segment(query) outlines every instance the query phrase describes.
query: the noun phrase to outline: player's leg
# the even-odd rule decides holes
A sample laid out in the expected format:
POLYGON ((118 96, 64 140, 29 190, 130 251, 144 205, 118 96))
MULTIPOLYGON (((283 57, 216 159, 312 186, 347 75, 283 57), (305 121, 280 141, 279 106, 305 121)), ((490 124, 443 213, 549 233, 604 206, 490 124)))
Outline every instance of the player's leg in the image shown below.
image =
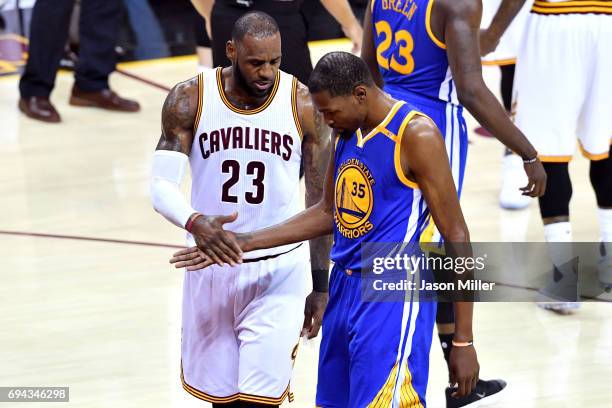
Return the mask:
POLYGON ((232 268, 213 265, 202 270, 186 273, 184 283, 183 293, 181 350, 182 356, 182 381, 184 389, 194 397, 213 403, 221 404, 235 401, 238 390, 238 353, 237 340, 234 331, 234 305, 235 291, 234 278, 239 272, 240 267, 232 268))
POLYGON ((590 179, 596 195, 598 208, 598 214, 601 237, 601 258, 598 263, 598 273, 599 279, 607 292, 612 291, 612 156, 612 146, 606 159, 591 161, 590 172, 590 179))
POLYGON ((572 255, 569 246, 556 243, 571 241, 571 226, 569 222, 569 202, 572 190, 567 166, 576 148, 576 133, 582 108, 586 95, 585 80, 588 61, 583 32, 569 16, 546 16, 530 13, 519 53, 515 79, 514 106, 516 113, 515 122, 535 147, 548 175, 546 194, 539 201, 545 235, 554 272, 548 277, 549 281, 540 292, 540 306, 561 313, 570 313, 578 307, 577 299, 576 272, 571 263, 572 255), (557 70, 560 65, 568 69, 557 70))
POLYGON ((306 296, 306 282, 309 272, 308 256, 303 247, 284 255, 268 260, 245 264, 246 268, 237 281, 237 289, 235 313, 235 330, 238 336, 239 356, 239 378, 238 383, 240 399, 243 403, 264 404, 268 406, 280 405, 290 393, 289 385, 304 317, 304 303, 306 296))
POLYGON ((349 333, 347 324, 348 320, 348 315, 351 309, 352 288, 351 283, 355 279, 346 275, 345 271, 335 265, 330 275, 329 294, 329 301, 324 315, 322 329, 322 338, 319 353, 316 401, 316 406, 324 408, 342 408, 350 406, 348 398, 349 390, 349 371, 350 363, 348 351, 349 333))
POLYGON ((609 92, 612 87, 612 56, 609 51, 609 45, 612 40, 612 31, 607 16, 590 15, 583 19, 591 29, 595 44, 591 48, 592 52, 589 75, 589 88, 578 133, 583 154, 591 160, 590 171, 590 179, 597 198, 598 214, 602 244, 601 252, 602 256, 599 262, 598 267, 600 280, 608 291, 612 288, 612 158, 612 142, 610 130, 612 129, 612 115, 610 115, 609 92))
POLYGON ((349 347, 351 361, 350 368, 350 397, 348 406, 353 407, 378 406, 393 407, 421 406, 426 404, 425 395, 427 387, 429 367, 429 354, 434 325, 436 304, 432 301, 419 302, 415 301, 392 300, 369 302, 361 302, 359 297, 360 285, 357 278, 356 295, 349 316, 351 337, 349 347))

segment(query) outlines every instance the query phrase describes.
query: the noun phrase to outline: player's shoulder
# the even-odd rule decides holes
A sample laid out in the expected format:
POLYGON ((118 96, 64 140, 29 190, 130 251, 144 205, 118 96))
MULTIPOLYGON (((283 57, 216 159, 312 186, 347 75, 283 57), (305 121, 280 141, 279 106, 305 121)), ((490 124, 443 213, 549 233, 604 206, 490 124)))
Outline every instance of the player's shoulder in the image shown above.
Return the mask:
POLYGON ((442 12, 445 17, 467 17, 472 16, 476 13, 481 13, 482 7, 481 0, 436 0, 435 6, 442 12))
POLYGON ((194 119, 201 103, 202 92, 200 75, 199 75, 178 83, 171 89, 166 98, 162 110, 162 121, 165 123, 180 123, 182 127, 188 127, 193 125, 194 119))
POLYGON ((411 110, 408 116, 408 122, 405 127, 402 135, 400 135, 404 141, 408 141, 408 143, 413 144, 438 142, 442 140, 442 138, 434 121, 429 117, 423 113, 417 110, 411 110))

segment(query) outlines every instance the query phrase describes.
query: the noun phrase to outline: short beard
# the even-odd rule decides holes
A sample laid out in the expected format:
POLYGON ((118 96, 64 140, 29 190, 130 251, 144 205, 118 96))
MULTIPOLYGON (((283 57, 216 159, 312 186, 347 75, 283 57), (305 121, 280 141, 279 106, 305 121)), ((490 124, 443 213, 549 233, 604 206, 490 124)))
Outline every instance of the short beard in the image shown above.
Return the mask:
POLYGON ((249 96, 256 97, 261 97, 267 95, 269 92, 269 90, 263 92, 250 86, 247 81, 240 68, 238 60, 233 65, 233 74, 235 82, 239 85, 239 87, 246 91, 249 96))

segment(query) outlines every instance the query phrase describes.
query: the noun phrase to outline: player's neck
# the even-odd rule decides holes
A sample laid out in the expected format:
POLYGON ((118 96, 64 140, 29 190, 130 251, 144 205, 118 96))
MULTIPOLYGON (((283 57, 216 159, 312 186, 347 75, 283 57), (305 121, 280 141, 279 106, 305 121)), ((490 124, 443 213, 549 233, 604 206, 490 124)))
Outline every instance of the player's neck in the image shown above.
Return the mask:
POLYGON ((269 98, 270 92, 266 93, 265 95, 259 96, 254 95, 249 92, 237 77, 237 76, 232 67, 222 69, 221 79, 224 93, 231 104, 237 108, 247 110, 255 109, 261 106, 269 98))
POLYGON ((368 113, 361 127, 362 133, 368 133, 382 122, 383 122, 397 101, 392 98, 387 94, 383 92, 378 88, 374 88, 372 94, 373 95, 368 95, 368 113))

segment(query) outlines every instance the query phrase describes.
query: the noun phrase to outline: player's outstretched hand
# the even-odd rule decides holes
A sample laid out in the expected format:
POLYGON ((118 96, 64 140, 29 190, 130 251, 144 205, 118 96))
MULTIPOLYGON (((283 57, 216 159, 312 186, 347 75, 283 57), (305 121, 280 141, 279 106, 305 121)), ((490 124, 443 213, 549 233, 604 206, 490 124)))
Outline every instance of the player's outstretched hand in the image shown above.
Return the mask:
POLYGON ((528 178, 528 185, 520 189, 522 191, 522 195, 533 197, 539 197, 543 196, 546 190, 547 176, 543 166, 539 159, 532 163, 525 163, 524 168, 528 178))
POLYGON ((205 215, 197 217, 193 223, 192 231, 197 247, 211 260, 221 266, 225 263, 229 264, 233 266, 242 262, 242 251, 233 233, 223 229, 223 225, 235 221, 239 215, 235 211, 233 214, 225 215, 209 216, 205 215))
POLYGON ((328 301, 328 293, 312 291, 306 299, 304 313, 305 317, 302 332, 302 336, 306 335, 308 339, 316 337, 322 324, 323 315, 328 301))
POLYGON ((495 39, 490 35, 489 31, 485 29, 480 29, 480 53, 482 57, 494 51, 497 47, 499 43, 499 39, 495 39))
POLYGON ((452 347, 449 359, 450 377, 451 386, 456 385, 458 390, 450 396, 457 398, 463 397, 469 395, 475 389, 479 376, 479 365, 475 349, 472 345, 465 347, 452 347))
POLYGON ((215 263, 204 253, 196 246, 177 251, 169 261, 172 264, 178 269, 185 268, 189 271, 192 271, 202 269, 215 263))

